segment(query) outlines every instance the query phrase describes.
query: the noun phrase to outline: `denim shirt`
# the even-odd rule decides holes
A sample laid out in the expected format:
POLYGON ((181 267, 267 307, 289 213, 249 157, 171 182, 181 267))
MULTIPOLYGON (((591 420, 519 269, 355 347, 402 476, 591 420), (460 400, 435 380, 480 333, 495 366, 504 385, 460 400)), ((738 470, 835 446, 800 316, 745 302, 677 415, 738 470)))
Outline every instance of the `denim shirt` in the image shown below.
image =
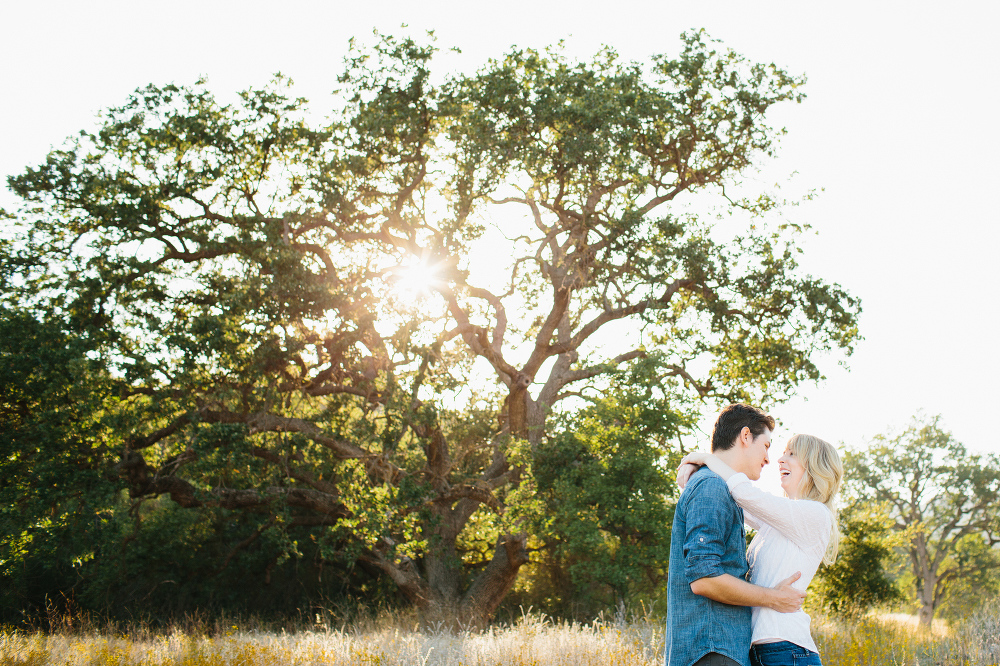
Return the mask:
POLYGON ((751 608, 720 603, 693 593, 689 585, 697 579, 728 574, 745 580, 748 570, 743 511, 732 499, 726 481, 704 466, 691 477, 676 507, 672 530, 668 580, 668 607, 665 640, 665 666, 689 666, 709 652, 717 652, 734 660, 743 666, 749 666, 749 653, 751 637, 751 608))

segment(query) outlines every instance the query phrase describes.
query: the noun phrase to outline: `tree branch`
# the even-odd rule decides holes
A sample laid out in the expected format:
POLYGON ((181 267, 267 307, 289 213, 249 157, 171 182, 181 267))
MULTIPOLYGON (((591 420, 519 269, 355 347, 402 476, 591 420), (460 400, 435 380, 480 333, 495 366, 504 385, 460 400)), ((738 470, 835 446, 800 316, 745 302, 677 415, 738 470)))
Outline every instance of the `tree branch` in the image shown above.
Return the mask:
POLYGON ((357 459, 364 460, 366 469, 370 478, 396 485, 405 472, 388 461, 384 455, 370 453, 353 444, 329 436, 313 423, 302 419, 283 417, 264 412, 249 414, 205 409, 200 411, 201 419, 206 422, 229 423, 242 423, 248 425, 250 435, 262 432, 296 432, 304 435, 332 451, 341 459, 357 459))
POLYGON ((607 362, 602 364, 572 371, 563 376, 559 388, 573 382, 594 377, 607 372, 612 368, 623 363, 638 358, 646 357, 646 351, 643 349, 636 349, 619 355, 607 362))

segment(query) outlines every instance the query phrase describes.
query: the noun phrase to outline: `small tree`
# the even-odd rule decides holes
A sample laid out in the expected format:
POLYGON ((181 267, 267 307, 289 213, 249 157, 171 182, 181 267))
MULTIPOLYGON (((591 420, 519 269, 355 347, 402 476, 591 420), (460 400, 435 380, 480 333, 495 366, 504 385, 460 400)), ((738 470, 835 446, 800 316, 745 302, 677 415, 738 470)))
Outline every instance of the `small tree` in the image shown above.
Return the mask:
POLYGON ((840 526, 842 534, 838 556, 834 564, 819 568, 813 591, 820 605, 829 611, 838 614, 864 613, 873 608, 899 601, 902 597, 897 585, 887 570, 895 554, 895 547, 901 544, 901 537, 892 530, 893 522, 885 506, 872 506, 859 502, 846 507, 840 514, 840 526))
POLYGON ((109 527, 109 508, 117 491, 125 484, 109 484, 104 476, 110 459, 115 457, 101 419, 115 411, 110 379, 102 372, 99 364, 87 356, 93 346, 76 336, 66 334, 59 320, 41 321, 24 312, 0 306, 0 480, 0 597, 0 616, 6 620, 46 598, 59 598, 58 593, 77 582, 73 564, 89 558, 98 550, 109 527))
POLYGON ((939 605, 937 615, 951 622, 963 620, 971 616, 990 600, 995 599, 1000 595, 1000 551, 990 545, 989 541, 980 534, 968 534, 959 539, 950 558, 950 563, 954 569, 964 573, 950 581, 950 589, 939 605))
POLYGON ((884 503, 889 509, 893 529, 906 535, 906 549, 920 607, 918 614, 921 623, 929 627, 937 609, 968 577, 980 574, 983 566, 995 566, 996 558, 986 559, 981 544, 988 549, 1000 540, 1000 461, 996 455, 971 454, 939 425, 940 417, 924 420, 917 418, 898 436, 878 435, 867 448, 849 451, 845 459, 845 477, 848 489, 858 501, 884 503))
POLYGON ((542 557, 535 565, 541 595, 549 593, 550 612, 592 617, 599 610, 640 601, 655 601, 665 590, 674 497, 677 491, 672 472, 680 456, 675 446, 677 436, 696 417, 679 413, 656 380, 655 363, 646 363, 616 377, 608 394, 565 420, 537 449, 533 469, 542 511, 537 515, 535 531, 542 557))

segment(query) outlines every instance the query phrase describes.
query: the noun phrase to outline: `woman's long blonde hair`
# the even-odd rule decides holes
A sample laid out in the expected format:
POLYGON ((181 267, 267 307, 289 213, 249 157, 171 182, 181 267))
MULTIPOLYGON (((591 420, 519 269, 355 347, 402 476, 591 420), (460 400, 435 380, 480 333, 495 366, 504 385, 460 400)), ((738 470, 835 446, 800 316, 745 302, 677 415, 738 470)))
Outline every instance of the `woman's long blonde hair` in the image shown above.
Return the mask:
POLYGON ((843 467, 836 449, 830 444, 814 436, 803 434, 796 434, 788 441, 788 447, 805 469, 799 485, 799 498, 821 502, 830 510, 832 517, 831 538, 822 562, 828 565, 835 561, 838 552, 840 535, 836 497, 843 478, 843 467))

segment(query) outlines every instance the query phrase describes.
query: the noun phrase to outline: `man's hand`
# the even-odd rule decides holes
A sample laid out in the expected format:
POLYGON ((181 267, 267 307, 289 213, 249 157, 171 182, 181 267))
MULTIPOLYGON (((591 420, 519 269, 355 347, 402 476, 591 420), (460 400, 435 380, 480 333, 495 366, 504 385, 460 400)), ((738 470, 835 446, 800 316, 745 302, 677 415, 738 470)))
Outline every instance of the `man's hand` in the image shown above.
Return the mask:
POLYGON ((801 573, 797 572, 773 588, 758 586, 728 574, 711 577, 704 577, 696 580, 690 584, 691 591, 695 594, 723 603, 731 605, 767 607, 779 612, 786 613, 799 611, 806 594, 792 587, 791 583, 801 578, 801 573))
POLYGON ((790 613, 799 611, 805 598, 806 593, 793 587, 790 585, 801 577, 801 572, 796 572, 791 576, 778 583, 775 587, 771 588, 771 593, 767 607, 782 613, 790 613))

